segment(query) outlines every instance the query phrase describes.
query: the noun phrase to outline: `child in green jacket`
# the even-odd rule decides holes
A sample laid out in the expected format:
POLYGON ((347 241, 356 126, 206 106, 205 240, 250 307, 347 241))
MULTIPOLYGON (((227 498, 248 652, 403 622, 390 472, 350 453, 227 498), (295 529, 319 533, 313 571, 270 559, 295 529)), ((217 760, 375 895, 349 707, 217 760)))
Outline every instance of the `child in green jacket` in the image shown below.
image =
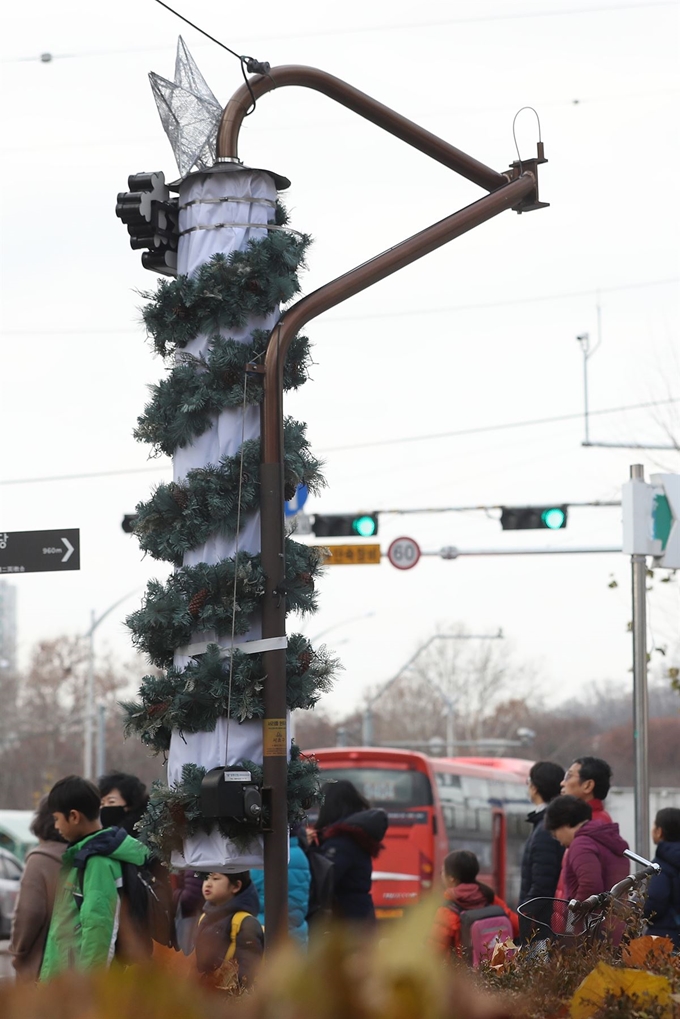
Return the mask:
POLYGON ((56 783, 48 797, 48 806, 54 817, 55 828, 69 844, 63 856, 62 870, 40 975, 40 981, 48 980, 67 969, 85 970, 110 965, 114 955, 120 922, 122 874, 121 864, 126 862, 141 866, 147 859, 147 850, 141 843, 118 828, 102 828, 100 820, 100 793, 92 783, 76 776, 69 776, 56 783))

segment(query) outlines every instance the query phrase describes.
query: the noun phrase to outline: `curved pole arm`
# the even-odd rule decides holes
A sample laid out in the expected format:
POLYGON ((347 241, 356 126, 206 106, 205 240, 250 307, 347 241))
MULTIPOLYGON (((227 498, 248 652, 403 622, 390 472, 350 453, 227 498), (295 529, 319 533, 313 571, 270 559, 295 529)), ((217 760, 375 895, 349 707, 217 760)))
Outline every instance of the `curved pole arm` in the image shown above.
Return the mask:
POLYGON ((256 75, 249 79, 248 86, 244 84, 235 92, 223 111, 217 138, 217 161, 238 161, 238 141, 240 129, 246 113, 252 104, 251 92, 256 99, 277 88, 288 86, 301 86, 320 92, 468 179, 488 191, 492 191, 507 184, 512 175, 499 173, 335 76, 316 68, 300 65, 283 65, 272 69, 267 75, 256 75))
POLYGON ((423 230, 304 297, 284 313, 272 332, 265 359, 265 398, 262 405, 263 463, 275 464, 282 462, 282 373, 286 354, 293 338, 304 325, 317 316, 446 243, 519 203, 537 187, 534 173, 526 172, 504 187, 423 230))

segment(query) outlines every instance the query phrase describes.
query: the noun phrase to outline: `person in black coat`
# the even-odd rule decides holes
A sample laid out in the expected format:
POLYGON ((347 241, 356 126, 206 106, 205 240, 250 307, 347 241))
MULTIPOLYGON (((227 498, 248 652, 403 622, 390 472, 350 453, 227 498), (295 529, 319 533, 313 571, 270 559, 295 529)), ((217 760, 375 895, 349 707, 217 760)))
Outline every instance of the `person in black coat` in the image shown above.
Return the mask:
POLYGON ((658 811, 652 831, 652 838, 656 846, 654 861, 660 865, 662 871, 651 878, 644 911, 650 922, 645 933, 670 938, 673 942, 676 949, 680 948, 680 808, 667 807, 658 811))
POLYGON ((372 862, 383 847, 381 843, 388 826, 388 818, 384 809, 370 809, 370 804, 348 780, 326 783, 322 789, 323 801, 315 827, 319 845, 318 851, 333 863, 333 912, 339 918, 352 921, 375 922, 375 911, 371 896, 372 862))
MULTIPOLYGON (((533 827, 523 851, 521 870, 520 904, 539 897, 553 897, 558 883, 564 849, 545 828, 544 817, 547 804, 560 794, 560 785, 564 775, 564 768, 552 762, 541 761, 534 764, 529 772, 528 785, 529 795, 536 809, 529 813, 527 820, 533 827)), ((537 929, 534 924, 520 914, 520 941, 526 942, 537 929)), ((532 916, 549 924, 552 913, 552 905, 545 903, 545 917, 532 906, 532 916)), ((546 932, 543 928, 538 934, 545 936, 546 932)))

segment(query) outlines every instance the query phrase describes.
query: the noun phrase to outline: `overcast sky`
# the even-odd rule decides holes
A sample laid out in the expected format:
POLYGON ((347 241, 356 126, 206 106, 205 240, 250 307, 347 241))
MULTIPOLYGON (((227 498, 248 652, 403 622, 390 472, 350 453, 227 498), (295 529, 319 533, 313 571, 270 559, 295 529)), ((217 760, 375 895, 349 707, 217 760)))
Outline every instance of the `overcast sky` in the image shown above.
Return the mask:
MULTIPOLYGON (((516 158, 511 121, 527 103, 538 110, 548 163, 541 171, 541 197, 551 208, 519 217, 509 211, 318 319, 307 330, 316 347, 313 381, 287 400, 286 411, 307 422, 314 448, 325 457, 329 489, 307 507, 311 512, 616 500, 633 461, 653 470, 680 471, 677 452, 584 449, 582 363, 577 334, 597 335, 600 304, 602 345, 590 362, 591 408, 603 410, 657 402, 657 406, 593 416, 592 441, 664 443, 680 434, 680 402, 680 371, 677 337, 678 4, 560 0, 387 2, 221 4, 208 0, 177 0, 178 9, 234 49, 271 62, 315 65, 334 73, 500 171, 516 158), (496 427, 559 416, 567 420, 519 427, 496 427)), ((90 615, 169 570, 142 555, 119 522, 170 470, 168 461, 152 461, 130 435, 150 385, 163 374, 139 323, 139 289, 156 287, 113 212, 130 172, 163 169, 170 180, 178 172, 146 79, 150 70, 172 78, 177 36, 181 32, 214 92, 224 104, 242 81, 238 62, 150 0, 127 7, 72 0, 12 6, 0 47, 3 74, 1 403, 0 481, 103 471, 139 471, 103 478, 1 485, 0 529, 81 528, 81 571, 17 578, 21 660, 38 639, 85 631, 90 615)), ((476 633, 506 633, 508 654, 538 670, 538 691, 551 699, 580 693, 595 679, 631 684, 629 565, 623 554, 425 559, 405 574, 388 565, 331 569, 321 584, 320 612, 303 626, 311 636, 328 629, 346 668, 325 705, 335 713, 356 704, 366 688, 390 677, 439 624, 463 624, 476 633)), ((317 94, 288 88, 263 98, 242 131, 241 156, 252 166, 272 168, 293 180, 286 198, 294 227, 313 234, 305 293, 483 194, 478 188, 317 94)), ((494 512, 380 516, 380 542, 410 534, 423 549, 612 546, 621 541, 619 509, 573 509, 563 532, 502 532, 494 512)), ((677 646, 678 581, 651 594, 653 639, 677 646)), ((139 592, 100 626, 98 648, 126 662, 133 658, 122 616, 136 606, 139 592)), ((534 155, 537 121, 528 110, 516 120, 521 155, 534 155)))

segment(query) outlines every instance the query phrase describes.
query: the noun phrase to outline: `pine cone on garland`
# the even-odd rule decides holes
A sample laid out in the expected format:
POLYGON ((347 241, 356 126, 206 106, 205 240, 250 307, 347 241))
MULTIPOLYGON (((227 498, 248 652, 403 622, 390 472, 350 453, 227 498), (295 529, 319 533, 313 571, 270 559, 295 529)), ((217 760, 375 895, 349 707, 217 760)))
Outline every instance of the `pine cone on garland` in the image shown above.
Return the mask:
POLYGON ((147 710, 150 717, 153 718, 166 712, 170 706, 170 702, 166 701, 167 702, 163 702, 150 705, 147 710))
POLYGON ((308 585, 313 585, 313 575, 309 572, 303 572, 296 575, 301 584, 308 585))
POLYGON ((187 820, 185 809, 183 805, 179 804, 170 804, 169 809, 170 815, 177 826, 186 826, 187 820))
POLYGON ((171 483, 169 486, 172 497, 179 507, 182 510, 186 509, 189 497, 185 488, 175 483, 171 483))
POLYGON ((310 669, 314 657, 312 652, 308 650, 301 652, 297 657, 299 668, 298 675, 302 675, 310 669))
POLYGON ((297 485, 291 482, 287 482, 284 487, 284 497, 285 501, 289 501, 293 499, 297 490, 297 485))
POLYGON ((200 612, 207 600, 210 593, 208 588, 202 588, 192 597, 189 603, 188 611, 192 618, 197 619, 200 612))
POLYGON ((229 368, 221 373, 221 379, 226 389, 229 389, 238 384, 241 380, 242 373, 239 373, 235 368, 229 368))

